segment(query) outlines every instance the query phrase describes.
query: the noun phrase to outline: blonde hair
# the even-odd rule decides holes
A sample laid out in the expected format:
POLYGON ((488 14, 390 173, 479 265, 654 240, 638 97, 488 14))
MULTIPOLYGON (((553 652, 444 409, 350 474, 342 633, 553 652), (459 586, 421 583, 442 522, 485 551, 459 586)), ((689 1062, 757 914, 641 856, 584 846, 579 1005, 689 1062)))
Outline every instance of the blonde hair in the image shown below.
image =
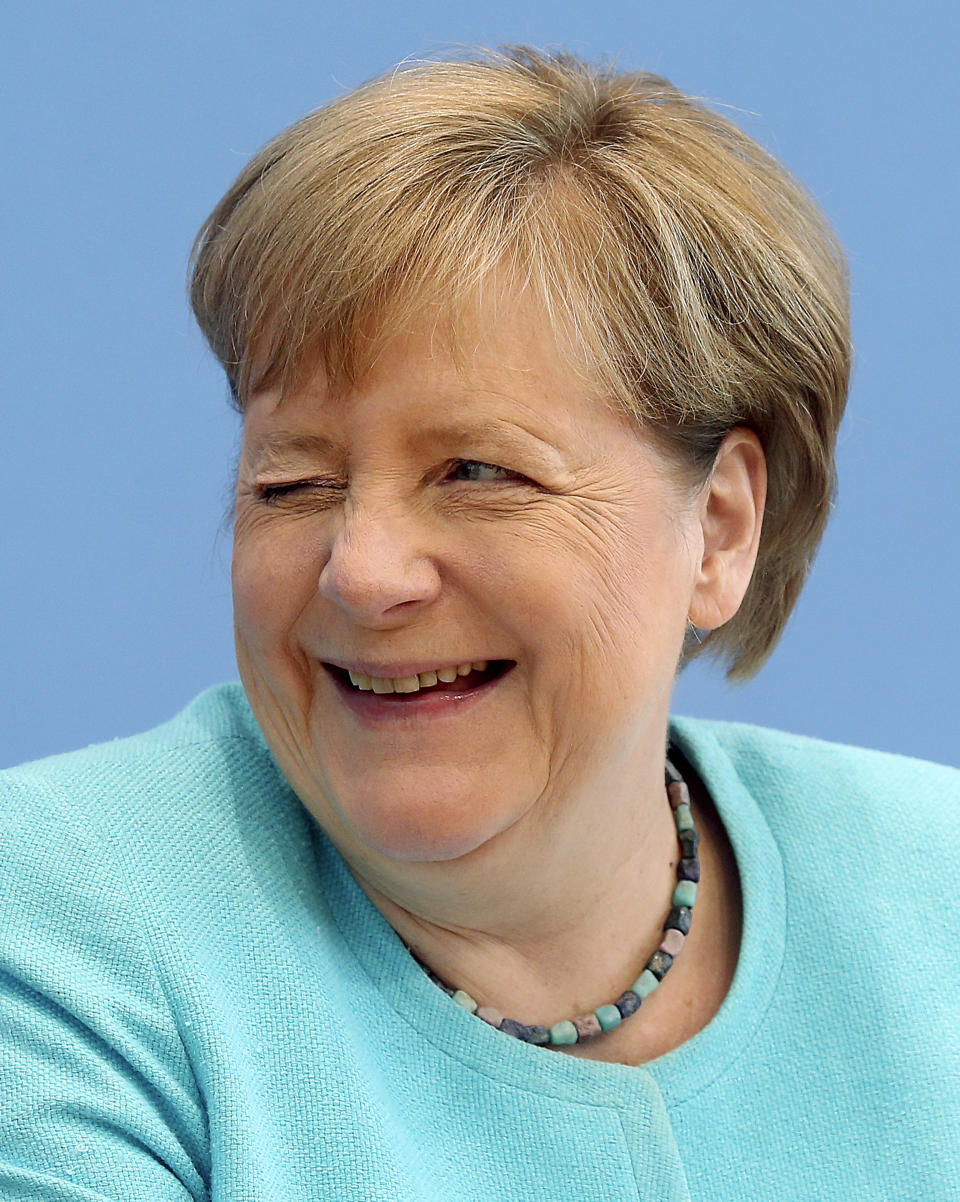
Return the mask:
POLYGON ((817 204, 777 162, 733 124, 659 77, 521 48, 458 59, 407 64, 312 113, 279 135, 253 158, 201 228, 194 249, 191 297, 196 319, 227 374, 238 407, 258 388, 290 385, 305 368, 319 362, 331 378, 348 383, 360 377, 386 342, 438 302, 451 311, 504 277, 531 291, 556 332, 586 366, 599 391, 631 412, 704 481, 724 435, 740 424, 757 432, 768 459, 769 493, 756 569, 740 611, 727 624, 685 648, 685 659, 706 649, 730 660, 729 676, 746 678, 762 665, 781 633, 805 579, 829 514, 834 487, 834 443, 845 403, 850 365, 848 298, 845 258, 817 204))

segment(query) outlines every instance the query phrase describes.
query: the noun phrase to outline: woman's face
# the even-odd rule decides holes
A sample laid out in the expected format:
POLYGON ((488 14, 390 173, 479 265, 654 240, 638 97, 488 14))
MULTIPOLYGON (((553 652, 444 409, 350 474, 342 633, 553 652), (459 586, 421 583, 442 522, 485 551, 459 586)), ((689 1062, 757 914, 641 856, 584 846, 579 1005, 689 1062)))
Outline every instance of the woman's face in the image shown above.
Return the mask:
POLYGON ((297 793, 345 854, 412 861, 452 859, 472 851, 517 826, 548 832, 566 805, 589 805, 599 789, 632 792, 640 764, 661 758, 668 707, 702 546, 698 500, 681 486, 676 468, 626 417, 594 400, 541 324, 519 309, 485 332, 459 369, 439 338, 411 336, 393 342, 368 376, 344 395, 330 395, 320 376, 281 404, 271 391, 253 397, 246 412, 238 486, 233 574, 238 660, 247 695, 277 761, 297 793), (487 665, 445 682, 458 666, 487 665))

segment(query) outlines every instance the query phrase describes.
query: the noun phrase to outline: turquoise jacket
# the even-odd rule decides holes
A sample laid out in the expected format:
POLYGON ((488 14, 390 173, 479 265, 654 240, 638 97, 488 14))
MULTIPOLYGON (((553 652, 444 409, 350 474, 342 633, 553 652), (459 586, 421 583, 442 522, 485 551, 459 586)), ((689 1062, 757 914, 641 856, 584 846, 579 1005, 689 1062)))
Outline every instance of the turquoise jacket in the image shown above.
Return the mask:
POLYGON ((960 861, 956 836, 960 773, 925 763, 736 725, 677 719, 672 736, 710 787, 737 857, 744 899, 743 945, 732 989, 712 1022, 685 1045, 639 1068, 582 1060, 513 1040, 459 1009, 418 967, 278 772, 237 685, 210 689, 174 720, 149 733, 0 773, 0 1199, 36 1202, 307 1202, 628 1202, 960 1200, 960 861))

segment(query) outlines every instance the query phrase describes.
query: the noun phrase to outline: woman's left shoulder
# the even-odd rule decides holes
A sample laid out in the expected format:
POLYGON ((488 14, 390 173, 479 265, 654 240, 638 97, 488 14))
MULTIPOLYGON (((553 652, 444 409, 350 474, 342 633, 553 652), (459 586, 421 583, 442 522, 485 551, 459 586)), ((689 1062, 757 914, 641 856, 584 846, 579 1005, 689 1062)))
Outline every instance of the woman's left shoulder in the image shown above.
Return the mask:
POLYGON ((673 721, 675 733, 708 771, 721 763, 736 774, 772 825, 781 829, 796 826, 808 834, 821 822, 835 832, 846 828, 852 839, 901 838, 911 832, 928 835, 960 807, 960 769, 912 757, 833 742, 752 725, 684 718, 673 721))
POLYGON ((926 967, 914 963, 911 972, 925 975, 924 995, 938 987, 949 961, 954 986, 960 987, 956 949, 960 936, 960 910, 951 903, 960 871, 960 843, 953 836, 953 820, 960 810, 960 770, 928 761, 740 724, 681 719, 674 723, 677 742, 709 787, 739 857, 764 855, 766 889, 776 891, 773 881, 781 872, 790 934, 802 941, 812 937, 819 950, 815 953, 804 943, 805 955, 839 956, 848 967, 856 960, 861 981, 872 981, 877 970, 896 975, 903 967, 904 948, 913 948, 926 967))

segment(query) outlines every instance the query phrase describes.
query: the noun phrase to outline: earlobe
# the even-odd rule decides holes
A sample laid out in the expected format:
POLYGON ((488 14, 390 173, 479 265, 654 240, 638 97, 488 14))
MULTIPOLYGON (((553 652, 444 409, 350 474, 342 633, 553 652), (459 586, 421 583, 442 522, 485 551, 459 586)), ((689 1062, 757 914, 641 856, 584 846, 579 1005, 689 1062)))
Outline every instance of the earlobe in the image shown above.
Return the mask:
POLYGON ((694 585, 688 620, 700 630, 713 630, 730 620, 738 610, 749 584, 756 560, 766 496, 767 474, 763 448, 755 432, 738 426, 726 436, 718 452, 711 475, 704 486, 700 514, 703 550, 694 585))

